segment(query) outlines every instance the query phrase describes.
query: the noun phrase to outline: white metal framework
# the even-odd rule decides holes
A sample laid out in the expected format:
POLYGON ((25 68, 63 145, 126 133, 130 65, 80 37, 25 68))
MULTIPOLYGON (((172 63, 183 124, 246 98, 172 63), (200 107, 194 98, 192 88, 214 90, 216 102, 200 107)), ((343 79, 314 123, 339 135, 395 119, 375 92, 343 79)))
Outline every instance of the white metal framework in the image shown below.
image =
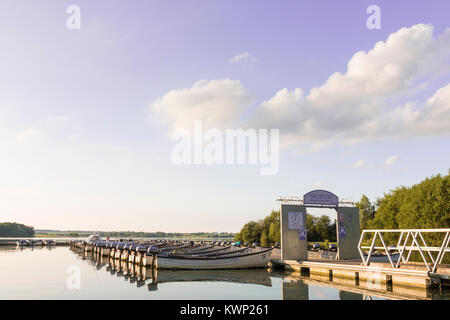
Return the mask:
MULTIPOLYGON (((301 196, 281 196, 276 199, 276 201, 277 201, 284 204, 288 204, 303 205, 303 197, 301 196)), ((352 201, 348 200, 339 200, 338 205, 338 206, 343 207, 355 207, 356 203, 352 201)), ((336 206, 323 205, 317 204, 309 204, 306 206, 311 207, 318 207, 331 208, 335 208, 336 206)))
POLYGON ((358 248, 364 266, 368 266, 374 250, 379 250, 384 251, 389 260, 392 268, 399 268, 401 263, 407 263, 413 251, 418 251, 429 272, 435 273, 437 269, 438 265, 442 263, 445 253, 450 252, 450 229, 380 229, 378 230, 363 230, 358 244, 358 248), (444 238, 441 245, 437 247, 428 246, 422 234, 444 234, 444 238), (398 240, 396 245, 387 245, 382 235, 387 233, 399 234, 398 240), (362 243, 366 234, 372 237, 370 246, 363 246, 362 243), (398 260, 394 263, 392 255, 394 251, 398 251, 398 260), (376 246, 376 239, 378 238, 383 246, 376 246), (363 249, 369 249, 367 256, 366 258, 363 249), (427 254, 430 261, 427 260, 426 255, 427 254), (432 254, 437 252, 436 257, 432 254))

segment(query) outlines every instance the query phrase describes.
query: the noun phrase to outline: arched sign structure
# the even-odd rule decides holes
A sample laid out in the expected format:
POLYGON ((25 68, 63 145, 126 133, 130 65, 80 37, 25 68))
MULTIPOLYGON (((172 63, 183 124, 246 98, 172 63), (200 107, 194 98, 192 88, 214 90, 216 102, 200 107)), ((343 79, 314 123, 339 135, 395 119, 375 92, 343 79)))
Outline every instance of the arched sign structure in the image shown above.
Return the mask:
POLYGON ((281 203, 281 256, 282 260, 307 260, 308 256, 307 245, 307 228, 306 207, 319 207, 335 209, 337 214, 336 225, 338 254, 337 255, 339 260, 359 258, 359 253, 357 249, 360 233, 359 210, 354 206, 345 206, 341 205, 337 196, 329 191, 323 190, 315 190, 305 194, 302 199, 298 198, 294 201, 292 198, 280 199, 281 203))
POLYGON ((328 191, 324 190, 315 190, 305 194, 303 197, 303 204, 306 205, 313 205, 334 206, 338 206, 338 197, 334 194, 328 191))

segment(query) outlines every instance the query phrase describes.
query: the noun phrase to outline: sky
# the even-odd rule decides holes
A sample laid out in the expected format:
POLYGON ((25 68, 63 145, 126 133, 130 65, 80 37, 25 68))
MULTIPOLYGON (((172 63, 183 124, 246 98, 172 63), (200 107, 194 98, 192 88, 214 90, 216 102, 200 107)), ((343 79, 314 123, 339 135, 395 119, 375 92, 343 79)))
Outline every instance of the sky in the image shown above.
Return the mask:
MULTIPOLYGON (((327 189, 342 199, 358 201, 363 193, 373 201, 396 187, 413 185, 432 175, 448 173, 450 160, 450 2, 443 0, 430 5, 423 1, 314 1, 198 0, 194 1, 42 0, 1 0, 0 6, 0 221, 15 221, 40 229, 160 231, 173 232, 236 232, 248 221, 261 219, 280 206, 275 200, 280 196, 300 196, 314 189, 327 189), (279 129, 279 170, 273 175, 261 175, 259 164, 175 164, 172 157, 175 143, 170 136, 178 129, 192 130, 195 121, 203 123, 205 129, 279 129), (367 8, 375 3, 380 9, 380 29, 369 28, 367 8), (68 9, 72 4, 79 8, 79 28, 70 27, 74 12, 68 9)), ((314 214, 331 214, 327 211, 315 210, 314 214)))

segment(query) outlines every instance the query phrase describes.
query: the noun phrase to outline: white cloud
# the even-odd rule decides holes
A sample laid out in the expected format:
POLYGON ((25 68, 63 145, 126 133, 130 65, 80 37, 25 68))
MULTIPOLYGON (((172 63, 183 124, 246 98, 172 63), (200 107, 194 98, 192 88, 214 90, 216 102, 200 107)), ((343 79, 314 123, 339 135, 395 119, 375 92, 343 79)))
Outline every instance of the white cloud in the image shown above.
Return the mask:
POLYGON ((169 125, 172 129, 179 128, 183 128, 188 130, 192 128, 194 121, 201 121, 204 128, 223 128, 232 127, 245 109, 252 103, 252 98, 243 85, 238 81, 226 79, 224 80, 214 80, 210 81, 204 80, 199 81, 189 88, 173 90, 158 99, 150 106, 149 110, 154 118, 169 125))
MULTIPOLYGON (((285 88, 278 91, 269 99, 261 104, 245 126, 255 128, 280 129, 282 147, 295 145, 306 146, 312 151, 337 143, 352 145, 371 140, 411 139, 446 135, 450 134, 450 84, 439 89, 425 102, 418 101, 415 96, 430 87, 433 79, 439 73, 450 74, 450 28, 436 38, 433 34, 433 25, 418 24, 408 28, 403 28, 391 34, 386 41, 380 41, 368 52, 361 51, 354 54, 348 63, 348 67, 345 73, 334 72, 321 86, 313 88, 307 92, 299 88, 291 90, 285 88), (409 101, 405 103, 392 101, 409 101)), ((150 108, 154 117, 168 124, 173 128, 191 128, 194 121, 202 121, 206 126, 218 128, 234 126, 244 111, 252 102, 250 95, 242 84, 235 80, 200 80, 190 88, 173 90, 156 100, 150 108)), ((252 57, 247 52, 231 58, 230 62, 238 62, 252 57)), ((302 152, 308 149, 302 148, 302 152)))
POLYGON ((356 162, 351 166, 354 168, 361 168, 368 167, 369 165, 369 164, 366 159, 362 159, 356 162))
POLYGON ((388 167, 394 165, 397 161, 399 159, 398 155, 394 155, 390 157, 389 157, 384 161, 384 165, 388 167))
POLYGON ((437 38, 433 37, 433 26, 420 24, 409 28, 403 28, 389 36, 385 42, 380 41, 368 52, 358 52, 349 60, 347 73, 333 73, 321 87, 312 88, 304 98, 302 90, 298 88, 293 90, 283 89, 262 104, 251 121, 251 126, 267 128, 279 128, 282 135, 282 145, 308 143, 316 147, 336 142, 347 144, 353 144, 372 139, 399 139, 450 134, 450 84, 438 90, 425 104, 413 101, 394 108, 389 104, 392 99, 410 95, 424 87, 423 78, 432 77, 437 68, 446 69, 446 62, 450 56, 450 28, 437 38))
POLYGON ((41 134, 41 132, 37 130, 28 130, 26 131, 21 133, 16 136, 16 139, 20 141, 23 141, 28 140, 34 137, 40 136, 41 134))
POLYGON ((241 63, 246 61, 249 62, 254 62, 255 60, 255 59, 250 53, 246 52, 239 54, 229 59, 230 62, 233 63, 241 63))
POLYGON ((50 122, 65 122, 69 119, 65 116, 58 116, 52 115, 47 118, 47 120, 50 122))
POLYGON ((316 188, 320 187, 324 185, 323 181, 315 181, 312 186, 316 188))
POLYGON ((80 138, 82 136, 78 133, 72 133, 74 134, 70 134, 68 137, 69 140, 76 140, 80 138))

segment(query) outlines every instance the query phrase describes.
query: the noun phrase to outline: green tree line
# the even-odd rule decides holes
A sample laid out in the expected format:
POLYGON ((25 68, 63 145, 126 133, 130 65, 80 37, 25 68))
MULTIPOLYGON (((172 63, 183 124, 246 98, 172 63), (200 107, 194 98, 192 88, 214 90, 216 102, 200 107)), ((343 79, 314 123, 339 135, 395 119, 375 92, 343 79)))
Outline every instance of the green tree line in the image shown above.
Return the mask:
POLYGON ((23 225, 23 224, 4 222, 6 223, 0 223, 0 237, 33 237, 34 235, 34 228, 29 226, 23 225))
MULTIPOLYGON (((235 237, 235 241, 239 241, 244 243, 248 242, 249 244, 258 243, 262 246, 266 247, 271 246, 280 241, 280 212, 273 210, 270 215, 259 221, 251 221, 244 225, 240 232, 235 237)), ((328 216, 315 217, 311 215, 307 214, 307 237, 309 241, 336 241, 336 225, 334 221, 332 222, 328 216)))
MULTIPOLYGON (((401 186, 387 193, 381 198, 376 200, 374 206, 364 194, 357 205, 359 209, 361 229, 421 229, 444 228, 450 228, 450 173, 445 176, 438 175, 427 178, 423 181, 410 187, 401 186)), ((438 244, 441 236, 427 236, 430 241, 429 245, 438 244)), ((391 240, 397 240, 397 235, 390 235, 386 234, 386 239, 391 240)))
MULTIPOLYGON (((438 175, 427 178, 418 184, 408 187, 401 186, 386 193, 373 204, 366 195, 362 195, 361 200, 355 205, 359 208, 360 226, 361 230, 366 229, 398 229, 413 228, 417 229, 434 228, 450 228, 450 172, 445 176, 438 175)), ((280 241, 280 211, 272 211, 270 215, 261 220, 247 222, 235 237, 236 241, 255 243, 259 243, 263 246, 270 246, 280 241)), ((336 241, 336 228, 335 221, 331 221, 328 216, 315 217, 307 214, 307 241, 336 241)), ((442 235, 429 236, 425 238, 429 245, 436 245, 442 242, 442 235)), ((397 235, 389 235, 384 236, 387 241, 397 241, 397 235)))

